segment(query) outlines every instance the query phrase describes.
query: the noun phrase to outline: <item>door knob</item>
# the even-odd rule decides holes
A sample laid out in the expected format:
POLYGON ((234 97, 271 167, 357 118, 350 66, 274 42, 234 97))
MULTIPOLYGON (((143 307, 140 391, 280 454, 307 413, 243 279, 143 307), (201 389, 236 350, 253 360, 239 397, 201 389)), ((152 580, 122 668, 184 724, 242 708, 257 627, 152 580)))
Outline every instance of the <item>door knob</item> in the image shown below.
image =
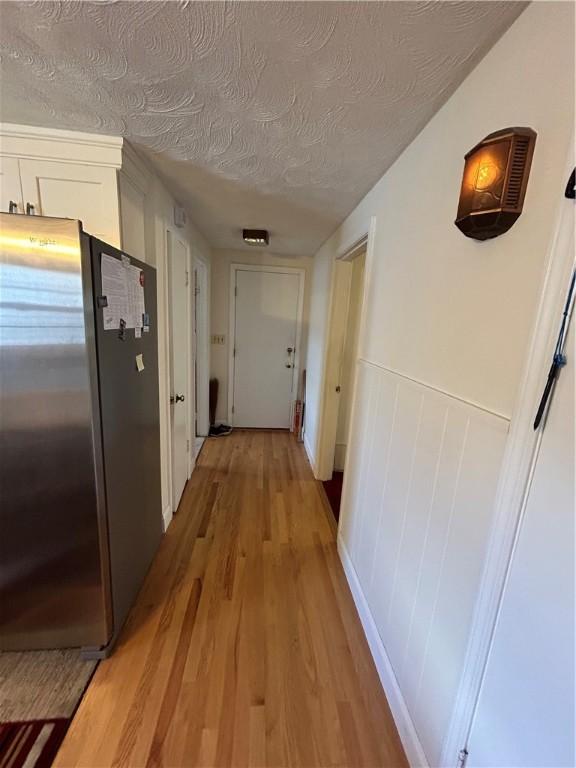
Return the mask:
POLYGON ((290 363, 286 363, 285 367, 290 369, 291 367, 292 369, 292 365, 290 363))
POLYGON ((288 354, 290 354, 294 351, 296 350, 291 347, 288 347, 287 350, 288 354))
POLYGON ((179 402, 184 402, 185 400, 185 396, 183 395, 178 394, 174 396, 170 396, 170 402, 171 404, 175 404, 179 402))

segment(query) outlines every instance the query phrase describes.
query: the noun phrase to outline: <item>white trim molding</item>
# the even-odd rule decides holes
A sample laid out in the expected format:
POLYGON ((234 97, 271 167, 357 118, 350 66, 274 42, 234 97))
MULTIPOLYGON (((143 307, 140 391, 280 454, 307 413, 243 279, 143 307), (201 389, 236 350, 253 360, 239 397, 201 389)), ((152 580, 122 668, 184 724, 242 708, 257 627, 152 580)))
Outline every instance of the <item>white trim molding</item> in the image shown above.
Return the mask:
POLYGON ((0 123, 0 154, 27 159, 49 159, 64 163, 77 163, 119 169, 122 165, 122 150, 124 143, 123 138, 65 130, 52 129, 6 123, 0 123))
POLYGON ((172 510, 171 505, 167 505, 164 509, 162 514, 163 520, 163 524, 164 532, 166 532, 173 518, 173 514, 172 510))
POLYGON ((314 462, 313 452, 310 445, 308 440, 306 434, 304 434, 303 441, 304 446, 307 457, 313 473, 316 477, 316 468, 314 462))
POLYGON ((391 665, 389 658, 378 631, 360 584, 355 570, 343 540, 339 534, 337 542, 338 550, 342 564, 374 662, 400 737, 407 758, 411 768, 428 768, 428 763, 417 733, 391 665))
MULTIPOLYGON (((510 427, 495 504, 494 521, 491 532, 463 670, 450 724, 443 746, 441 765, 450 768, 457 766, 459 750, 466 748, 478 700, 520 520, 526 485, 541 433, 533 430, 534 415, 548 372, 571 272, 574 267, 573 239, 575 210, 573 202, 562 197, 559 202, 559 213, 555 231, 546 259, 545 276, 524 372, 510 427)), ((573 159, 571 151, 566 168, 566 180, 573 167, 573 159)))
POLYGON ((268 272, 299 275, 299 288, 297 314, 296 352, 295 350, 292 386, 291 421, 292 419, 292 409, 296 395, 301 368, 302 360, 301 347, 304 304, 304 296, 306 288, 306 272, 304 268, 287 267, 274 265, 231 263, 230 268, 229 291, 229 325, 228 366, 228 424, 234 426, 234 416, 233 412, 234 400, 234 363, 236 299, 236 271, 268 272))

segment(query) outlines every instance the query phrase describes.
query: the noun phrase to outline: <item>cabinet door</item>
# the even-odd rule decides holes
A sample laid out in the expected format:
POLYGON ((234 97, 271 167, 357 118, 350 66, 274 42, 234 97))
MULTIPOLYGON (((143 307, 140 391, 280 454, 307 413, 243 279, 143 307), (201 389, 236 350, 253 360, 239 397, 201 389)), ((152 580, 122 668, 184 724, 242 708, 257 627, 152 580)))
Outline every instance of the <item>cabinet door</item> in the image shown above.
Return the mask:
POLYGON ((18 159, 14 157, 0 156, 0 212, 9 212, 10 202, 16 202, 18 207, 17 212, 22 214, 24 211, 19 168, 18 159))
POLYGON ((34 204, 34 212, 39 215, 78 219, 82 222, 85 231, 119 248, 120 242, 118 194, 116 170, 112 168, 68 163, 45 160, 20 160, 20 170, 24 203, 34 204))

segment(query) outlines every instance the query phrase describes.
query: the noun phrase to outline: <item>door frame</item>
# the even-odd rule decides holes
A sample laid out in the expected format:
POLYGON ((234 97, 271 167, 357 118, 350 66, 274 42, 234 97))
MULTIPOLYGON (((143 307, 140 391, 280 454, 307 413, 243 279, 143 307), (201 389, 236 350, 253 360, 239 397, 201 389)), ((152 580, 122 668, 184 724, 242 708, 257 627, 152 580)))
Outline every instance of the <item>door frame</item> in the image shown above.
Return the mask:
POLYGON ((229 297, 229 330, 228 363, 228 423, 233 426, 235 359, 234 354, 236 339, 236 276, 238 271, 270 272, 297 275, 299 279, 299 286, 297 316, 296 343, 291 390, 290 419, 292 424, 294 403, 300 376, 302 356, 301 352, 302 326, 304 303, 305 279, 305 269, 301 268, 273 266, 268 266, 264 264, 251 264, 231 263, 230 268, 229 297))
MULTIPOLYGON (((209 265, 195 253, 192 258, 192 267, 196 270, 198 278, 198 287, 195 298, 196 306, 196 375, 197 390, 195 394, 195 400, 197 408, 196 414, 196 430, 192 422, 192 440, 199 436, 207 436, 209 432, 209 389, 210 367, 210 322, 209 265)), ((193 280, 191 282, 191 290, 194 290, 193 280)))
MULTIPOLYGON (((190 477, 194 465, 194 455, 190 437, 192 420, 191 416, 194 393, 194 385, 191 374, 192 361, 191 356, 191 330, 190 272, 190 247, 186 240, 178 236, 178 232, 174 232, 170 227, 166 227, 166 273, 167 277, 166 284, 167 353, 168 363, 168 383, 167 394, 169 399, 173 391, 173 360, 172 327, 172 240, 177 237, 184 247, 185 251, 186 272, 188 276, 188 284, 186 292, 186 313, 187 321, 186 330, 187 336, 184 347, 187 356, 186 367, 188 374, 185 409, 186 413, 186 432, 188 439, 187 481, 190 477), (191 454, 193 459, 190 464, 191 454)), ((173 463, 173 433, 172 420, 173 412, 171 406, 168 402, 168 423, 169 439, 167 448, 168 452, 170 502, 173 515, 177 510, 178 506, 175 502, 173 463)))
POLYGON ((466 749, 473 722, 513 553, 522 518, 526 490, 535 457, 538 451, 545 422, 538 431, 533 431, 533 419, 548 372, 569 282, 574 263, 574 255, 571 245, 576 211, 574 201, 564 198, 563 187, 573 169, 573 156, 570 150, 563 178, 559 180, 558 214, 544 266, 540 297, 520 387, 514 408, 497 491, 492 525, 462 673, 451 720, 444 742, 440 764, 449 768, 459 766, 460 751, 466 749))
MULTIPOLYGON (((336 445, 337 426, 340 400, 335 392, 346 330, 346 318, 341 311, 344 302, 348 307, 350 295, 351 262, 364 251, 365 253, 364 278, 358 332, 357 361, 364 356, 367 299, 373 266, 376 228, 376 216, 370 218, 369 228, 352 238, 339 249, 333 263, 328 314, 327 338, 324 356, 319 421, 315 451, 315 461, 311 462, 315 477, 320 480, 329 480, 332 475, 336 445)), ((347 439, 349 445, 353 420, 357 375, 355 369, 350 394, 352 408, 347 439)))

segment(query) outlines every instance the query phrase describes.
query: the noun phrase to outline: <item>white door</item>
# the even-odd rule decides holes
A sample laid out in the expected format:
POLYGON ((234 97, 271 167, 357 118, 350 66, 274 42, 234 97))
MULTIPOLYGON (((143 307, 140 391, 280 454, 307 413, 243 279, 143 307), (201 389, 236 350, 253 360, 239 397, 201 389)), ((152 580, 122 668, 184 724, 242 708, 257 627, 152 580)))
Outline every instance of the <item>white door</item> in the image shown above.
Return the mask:
POLYGON ((25 213, 25 207, 23 203, 18 159, 13 157, 0 156, 0 212, 10 212, 10 203, 16 203, 17 207, 13 212, 18 213, 25 213))
POLYGON ((189 474, 189 397, 189 368, 190 364, 189 345, 189 323, 187 273, 187 253, 185 245, 177 238, 168 233, 170 312, 170 375, 172 478, 172 509, 176 511, 189 474))
POLYGON ((238 427, 275 428, 290 428, 290 423, 293 397, 295 349, 297 336, 300 278, 298 273, 259 271, 237 269, 235 273, 236 277, 233 397, 233 424, 238 427))
MULTIPOLYGON (((120 246, 119 237, 118 186, 115 169, 43 160, 19 160, 24 204, 29 203, 34 206, 34 213, 38 215, 78 219, 82 221, 84 230, 113 245, 120 246)), ((138 258, 143 258, 143 252, 131 254, 138 258)))
POLYGON ((575 713, 574 648, 574 575, 574 515, 575 363, 574 330, 572 326, 567 345, 568 364, 561 372, 550 408, 505 589, 500 613, 468 745, 468 766, 498 768, 557 768, 575 765, 574 734, 575 713))

